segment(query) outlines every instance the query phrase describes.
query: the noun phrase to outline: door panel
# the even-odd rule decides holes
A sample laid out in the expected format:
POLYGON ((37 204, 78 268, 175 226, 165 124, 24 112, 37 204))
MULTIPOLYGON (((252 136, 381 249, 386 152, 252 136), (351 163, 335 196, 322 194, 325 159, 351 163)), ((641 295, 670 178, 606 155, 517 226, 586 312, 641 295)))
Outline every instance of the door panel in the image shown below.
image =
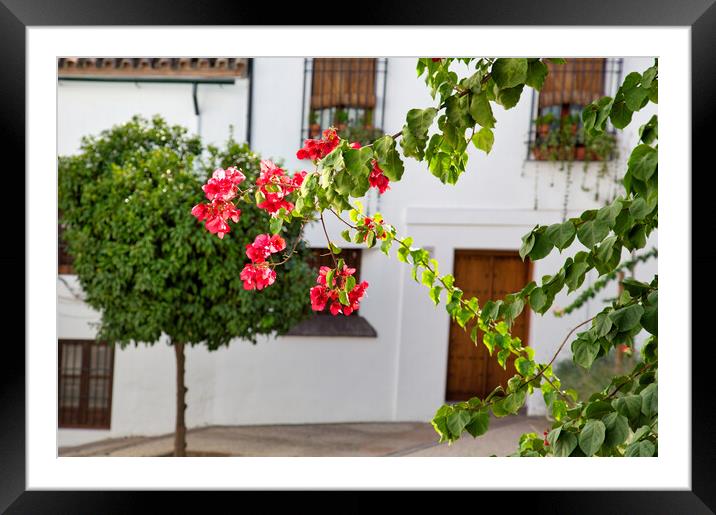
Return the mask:
MULTIPOLYGON (((516 292, 529 282, 531 273, 529 263, 522 262, 517 252, 508 251, 456 250, 454 270, 455 284, 464 291, 464 298, 477 297, 482 305, 489 300, 498 300, 510 293, 516 292)), ((503 370, 498 364, 494 355, 490 356, 482 342, 483 334, 479 330, 477 347, 469 338, 469 332, 460 327, 456 322, 451 322, 449 344, 446 399, 452 401, 463 400, 476 396, 484 397, 500 384, 505 386, 508 379, 514 375, 514 367, 512 359, 508 363, 507 370, 503 370)), ((519 337, 527 346, 528 324, 528 309, 513 324, 512 335, 519 337)))

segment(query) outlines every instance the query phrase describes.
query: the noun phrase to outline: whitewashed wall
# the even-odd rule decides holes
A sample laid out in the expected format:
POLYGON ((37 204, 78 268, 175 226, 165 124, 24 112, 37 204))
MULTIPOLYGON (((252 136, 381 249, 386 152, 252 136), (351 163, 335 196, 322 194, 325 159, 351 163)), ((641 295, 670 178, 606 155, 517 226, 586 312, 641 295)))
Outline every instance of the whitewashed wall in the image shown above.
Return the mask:
MULTIPOLYGON (((288 337, 261 340, 256 346, 238 340, 228 348, 211 353, 199 347, 187 351, 188 425, 340 422, 353 421, 428 420, 444 400, 449 323, 445 309, 434 307, 423 287, 412 282, 408 267, 372 249, 363 252, 361 278, 371 283, 360 312, 377 330, 378 338, 326 338, 288 337)), ((519 249, 520 237, 536 224, 561 221, 565 185, 564 174, 548 163, 525 163, 530 112, 530 94, 525 94, 519 105, 508 111, 497 108, 496 142, 489 157, 471 149, 468 169, 456 186, 444 186, 419 163, 407 159, 404 179, 378 200, 373 196, 367 205, 380 209, 387 221, 415 238, 415 244, 429 247, 440 262, 442 273, 451 272, 455 248, 519 249), (534 211, 535 176, 540 209, 534 211), (553 173, 555 186, 548 186, 553 173)), ((174 358, 172 349, 163 342, 151 347, 127 348, 116 353, 111 430, 58 430, 58 445, 70 445, 111 436, 164 434, 173 430, 174 358)), ((196 132, 190 86, 128 85, 71 83, 59 87, 59 153, 75 152, 81 135, 93 133, 138 113, 149 115, 157 113, 196 132)), ((266 157, 282 158, 288 169, 304 169, 307 163, 294 159, 300 136, 303 93, 303 59, 263 58, 255 60, 252 147, 266 157)), ((246 83, 230 87, 200 86, 201 134, 215 143, 225 140, 228 124, 235 124, 237 140, 245 131, 246 83)), ((399 131, 407 109, 434 105, 421 79, 416 78, 414 59, 390 58, 388 63, 385 132, 399 131)), ((570 328, 602 309, 598 298, 565 318, 531 316, 529 343, 535 347, 537 359, 548 360, 570 328)), ((58 282, 58 338, 91 337, 94 314, 71 296, 63 282, 58 282)), ((596 206, 592 194, 580 191, 581 166, 575 166, 569 206, 574 213, 596 206)), ((555 270, 572 249, 561 255, 554 253, 534 266, 534 278, 555 270)), ((655 112, 650 108, 636 115, 624 146, 634 144, 636 128, 655 112)), ((625 73, 650 67, 651 59, 625 59, 625 73)), ((323 234, 317 227, 309 227, 306 238, 314 246, 325 246, 323 234)), ((655 261, 638 267, 637 277, 649 278, 656 270, 655 261)), ((539 396, 528 400, 530 413, 543 413, 544 406, 539 396)), ((340 224, 328 218, 329 229, 338 236, 340 224)), ((555 305, 565 305, 569 302, 560 296, 555 305)), ((590 169, 587 178, 593 181, 596 170, 590 169)), ((603 296, 615 296, 610 289, 603 296)))

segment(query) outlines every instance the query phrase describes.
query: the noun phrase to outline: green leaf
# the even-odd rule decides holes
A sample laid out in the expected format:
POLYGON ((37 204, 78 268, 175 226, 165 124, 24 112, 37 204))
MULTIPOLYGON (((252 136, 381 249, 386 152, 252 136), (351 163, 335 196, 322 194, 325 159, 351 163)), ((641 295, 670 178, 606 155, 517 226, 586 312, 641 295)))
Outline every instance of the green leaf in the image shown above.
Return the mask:
POLYGON ((598 400, 588 403, 585 408, 584 413, 585 417, 589 419, 594 418, 601 418, 609 413, 613 413, 614 409, 609 401, 598 400))
POLYGON ((644 308, 644 313, 641 318, 640 322, 643 328, 653 335, 658 335, 658 309, 657 305, 651 305, 644 308))
MULTIPOLYGON (((452 95, 447 99, 445 112, 448 122, 457 130, 462 131, 467 128, 473 126, 473 121, 469 113, 469 100, 467 96, 452 95)), ((460 132, 459 134, 464 134, 464 132, 460 132)))
POLYGON ((658 392, 657 383, 651 383, 639 393, 642 398, 641 413, 647 417, 652 417, 658 414, 658 392))
POLYGON ((636 197, 632 202, 629 208, 629 212, 635 220, 643 220, 653 210, 655 206, 651 205, 642 197, 636 197))
POLYGON ((467 425, 471 420, 470 414, 466 411, 461 410, 450 414, 447 418, 447 427, 452 435, 456 436, 460 436, 467 425))
POLYGON ((616 412, 612 412, 603 418, 602 420, 605 426, 606 432, 604 444, 609 447, 615 447, 625 442, 630 432, 628 421, 626 417, 616 412))
POLYGON ((335 273, 335 269, 332 269, 327 272, 326 277, 326 286, 331 287, 333 286, 333 284, 335 273))
POLYGON ((341 235, 342 237, 345 241, 350 242, 351 242, 350 231, 351 230, 347 229, 343 231, 342 230, 341 235))
POLYGON ((609 333, 612 327, 612 322, 607 313, 601 312, 595 318, 593 325, 597 337, 602 337, 609 333))
POLYGON ((624 128, 631 122, 633 111, 628 108, 623 98, 619 100, 615 100, 610 112, 610 119, 615 128, 622 129, 624 128))
POLYGON ((658 120, 657 115, 653 115, 648 122, 640 127, 639 132, 639 136, 641 141, 646 144, 649 145, 658 139, 658 120))
POLYGON ((280 231, 282 227, 283 223, 283 219, 282 219, 278 217, 271 217, 269 222, 270 232, 273 234, 278 234, 280 231))
POLYGON ((625 457, 650 457, 654 456, 655 450, 655 446, 651 442, 647 440, 635 442, 627 446, 625 453, 625 457))
POLYGON ((422 274, 421 279, 422 284, 428 287, 428 288, 432 288, 432 286, 435 280, 435 274, 430 270, 424 270, 422 274))
POLYGON ((535 241, 535 237, 532 232, 527 234, 522 237, 522 244, 519 250, 519 254, 522 260, 529 254, 534 245, 535 241))
POLYGON ((565 277, 565 282, 568 286, 569 292, 573 291, 579 288, 585 279, 586 273, 590 268, 589 264, 583 261, 572 263, 569 267, 565 277))
POLYGON ((471 95, 469 111, 473 119, 481 126, 487 128, 493 128, 495 124, 495 120, 489 100, 484 92, 479 92, 481 93, 471 95))
POLYGON ((348 292, 352 291, 356 284, 356 279, 353 275, 346 277, 345 290, 348 292))
POLYGON ((469 423, 465 426, 465 430, 474 437, 477 437, 487 432, 489 425, 489 412, 486 410, 482 410, 477 412, 473 413, 469 423))
POLYGON ((342 250, 331 242, 329 242, 329 246, 330 250, 333 254, 340 254, 342 250))
POLYGON ((613 311, 608 315, 613 324, 622 332, 630 331, 639 325, 640 319, 644 312, 644 308, 638 304, 633 304, 613 311))
POLYGON ((596 219, 594 220, 588 221, 582 224, 577 231, 577 236, 580 242, 586 247, 590 249, 605 238, 609 232, 609 226, 605 221, 596 219))
POLYGON ((518 372, 524 376, 529 376, 533 374, 535 370, 535 364, 534 362, 523 357, 520 357, 515 360, 515 367, 518 372))
POLYGON ((548 440, 550 443, 554 456, 559 457, 568 457, 577 446, 578 442, 577 438, 574 433, 566 431, 562 431, 558 433, 558 438, 553 442, 549 440, 549 435, 551 435, 554 430, 548 434, 548 440))
POLYGON ((592 456, 600 449, 605 440, 605 436, 606 430, 605 425, 601 420, 589 419, 579 434, 579 446, 586 456, 592 456))
POLYGON ((528 63, 528 68, 526 80, 527 85, 537 90, 541 90, 548 72, 547 66, 540 60, 535 60, 528 63))
POLYGON ((486 322, 494 320, 497 318, 502 301, 494 302, 496 301, 489 300, 483 306, 481 314, 481 318, 486 322))
POLYGON ((350 305, 349 299, 347 294, 345 290, 340 290, 339 293, 339 299, 340 303, 347 306, 350 305))
POLYGON ((564 221, 566 222, 550 225, 547 229, 545 233, 554 246, 561 251, 562 250, 570 246, 573 241, 576 234, 576 229, 574 223, 570 220, 564 221))
POLYGON ((537 287, 532 290, 529 296, 530 305, 535 312, 540 313, 544 313, 548 307, 548 299, 544 291, 541 287, 537 287))
POLYGON ((404 166, 399 154, 395 148, 395 141, 391 136, 385 135, 374 142, 373 146, 376 158, 379 166, 383 171, 384 175, 391 181, 399 181, 404 173, 404 166))
POLYGON ((443 288, 440 286, 435 286, 431 287, 430 293, 430 297, 433 301, 436 306, 439 304, 440 300, 440 294, 443 288))
POLYGON ((594 341, 582 336, 573 341, 571 346, 573 355, 574 362, 586 369, 589 369, 599 353, 600 346, 598 341, 594 341))
POLYGON ((534 233, 534 243, 528 254, 529 258, 534 261, 544 258, 550 253, 553 247, 552 241, 546 234, 546 232, 540 230, 540 231, 534 233))
POLYGON ((648 145, 640 144, 632 151, 628 161, 628 172, 635 178, 645 182, 656 172, 658 161, 658 154, 656 149, 648 145))
POLYGON ((618 413, 625 416, 629 421, 631 425, 636 422, 641 414, 642 398, 638 395, 627 395, 614 400, 613 404, 618 413))
POLYGON ((522 84, 513 88, 502 89, 497 93, 496 101, 506 109, 509 109, 515 106, 519 101, 522 92, 524 87, 522 84))
POLYGON ((624 91, 624 95, 625 101, 627 108, 633 111, 637 111, 641 109, 644 105, 648 98, 649 91, 647 88, 639 87, 635 87, 624 91))
POLYGON ((524 58, 497 58, 492 66, 491 74, 494 81, 500 89, 511 88, 525 83, 528 75, 528 61, 524 58))
POLYGON ((403 137, 401 140, 401 145, 404 155, 422 160, 424 156, 424 151, 428 140, 427 133, 437 113, 436 108, 428 108, 426 109, 413 109, 409 111, 406 117, 406 124, 403 128, 403 137))
POLYGON ((476 148, 483 151, 488 154, 490 152, 494 142, 494 135, 491 129, 484 127, 474 134, 472 138, 472 141, 476 148))

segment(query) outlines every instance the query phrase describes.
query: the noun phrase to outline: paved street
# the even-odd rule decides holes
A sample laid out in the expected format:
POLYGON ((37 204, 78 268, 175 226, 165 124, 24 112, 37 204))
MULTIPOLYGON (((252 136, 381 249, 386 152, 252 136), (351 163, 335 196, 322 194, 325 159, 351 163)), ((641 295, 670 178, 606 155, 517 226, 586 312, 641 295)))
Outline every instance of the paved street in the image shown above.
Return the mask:
MULTIPOLYGON (((504 456, 516 451, 519 436, 525 432, 536 432, 540 434, 549 427, 548 421, 541 417, 515 416, 491 420, 491 427, 487 434, 475 439, 468 435, 451 446, 437 443, 437 435, 430 424, 414 422, 410 423, 360 423, 266 426, 210 426, 188 430, 187 437, 189 455, 206 456, 253 456, 257 457, 280 456, 326 457, 331 456, 487 456, 493 455, 504 456)), ((107 440, 75 447, 60 448, 59 456, 169 456, 173 448, 173 434, 154 437, 133 437, 107 440)))

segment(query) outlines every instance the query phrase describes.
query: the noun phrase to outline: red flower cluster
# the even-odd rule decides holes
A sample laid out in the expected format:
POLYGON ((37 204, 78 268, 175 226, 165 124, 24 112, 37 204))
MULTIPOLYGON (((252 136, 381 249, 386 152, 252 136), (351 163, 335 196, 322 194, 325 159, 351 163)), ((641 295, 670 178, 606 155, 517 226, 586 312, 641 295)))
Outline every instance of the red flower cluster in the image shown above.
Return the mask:
POLYGON ((266 260, 270 255, 281 251, 286 248, 285 240, 278 235, 259 234, 255 239, 253 243, 246 245, 246 255, 251 260, 251 264, 246 264, 239 276, 244 283, 244 289, 249 290, 255 289, 260 290, 274 283, 276 278, 275 270, 271 268, 266 260))
POLYGON ((389 179, 385 176, 382 170, 378 165, 377 161, 373 158, 372 163, 373 167, 370 173, 369 178, 369 183, 371 187, 376 187, 379 189, 379 193, 382 194, 387 190, 390 189, 389 183, 389 179))
POLYGON ((549 446, 549 444, 547 438, 548 432, 546 431, 543 432, 544 440, 543 442, 544 446, 549 446))
POLYGON ((241 171, 234 167, 230 167, 225 170, 220 168, 215 170, 212 176, 202 188, 205 193, 208 200, 213 200, 230 201, 236 196, 238 189, 238 185, 245 180, 245 176, 241 171))
POLYGON ((198 204, 192 208, 191 212, 200 222, 205 220, 205 228, 213 234, 217 234, 221 238, 231 230, 227 222, 230 218, 235 223, 239 221, 241 212, 231 202, 238 193, 238 185, 245 180, 244 174, 234 167, 225 169, 216 169, 209 180, 202 188, 207 199, 212 202, 204 204, 198 204))
POLYGON ((299 160, 308 159, 315 161, 321 159, 327 155, 337 147, 340 140, 335 129, 334 128, 330 128, 323 131, 323 139, 305 139, 304 147, 298 150, 296 155, 299 160))
POLYGON ((284 170, 278 167, 271 161, 261 160, 261 171, 256 183, 260 191, 264 198, 264 200, 258 204, 258 207, 265 210, 272 215, 278 212, 282 208, 289 212, 294 209, 294 204, 286 200, 286 196, 301 186, 306 174, 305 171, 295 173, 293 178, 289 177, 284 170))
POLYGON ((344 286, 347 278, 355 273, 355 269, 344 265, 341 271, 337 270, 332 279, 330 286, 326 280, 326 276, 332 269, 325 266, 321 266, 317 280, 318 285, 310 289, 310 297, 313 311, 323 311, 330 300, 330 311, 333 316, 343 313, 346 316, 359 309, 360 302, 363 297, 368 286, 366 281, 357 284, 347 293, 349 305, 342 305, 339 300, 339 293, 344 286))

